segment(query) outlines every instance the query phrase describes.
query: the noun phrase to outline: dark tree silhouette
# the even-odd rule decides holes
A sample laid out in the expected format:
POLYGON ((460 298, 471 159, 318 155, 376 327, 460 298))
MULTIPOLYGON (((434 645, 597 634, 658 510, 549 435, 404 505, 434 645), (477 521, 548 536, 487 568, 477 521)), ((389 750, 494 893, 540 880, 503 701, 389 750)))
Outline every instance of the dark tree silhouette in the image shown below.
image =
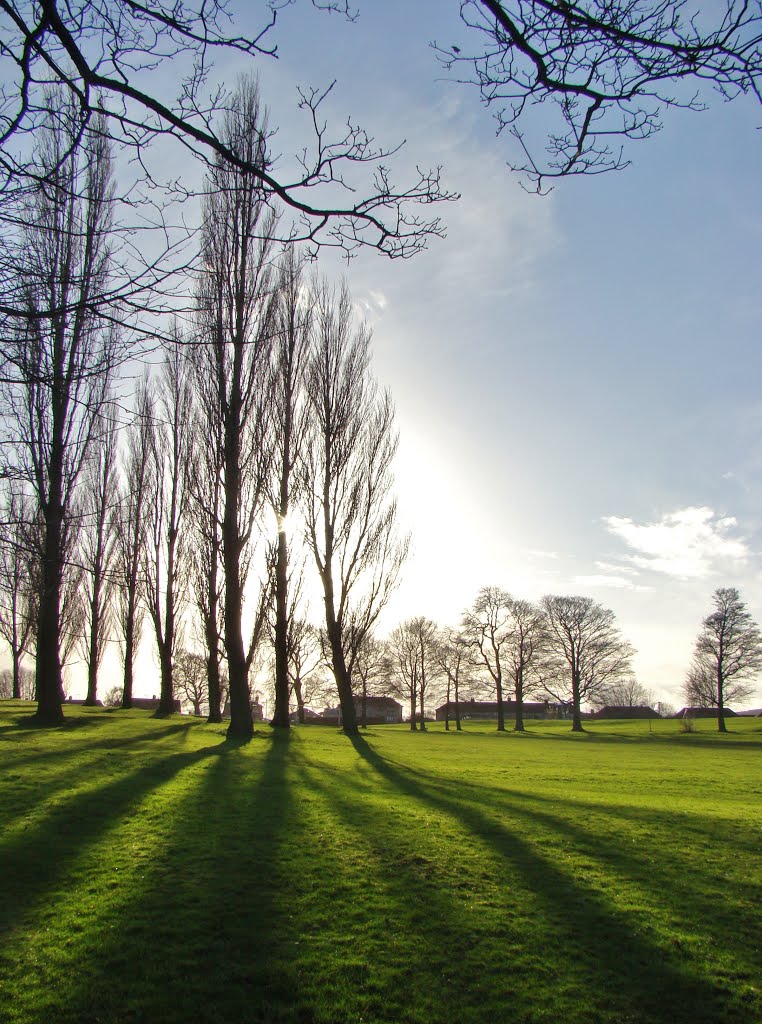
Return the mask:
POLYGON ((76 108, 58 104, 49 92, 38 123, 32 164, 36 179, 16 205, 17 224, 10 244, 6 236, 0 268, 0 292, 15 296, 23 317, 1 313, 3 412, 7 474, 26 480, 39 512, 39 590, 36 646, 37 724, 56 724, 62 721, 61 596, 75 490, 119 354, 120 331, 90 298, 107 292, 110 279, 111 206, 111 156, 102 118, 94 117, 90 130, 84 131, 76 108))
POLYGON ((148 533, 147 524, 150 520, 150 511, 147 507, 148 494, 152 493, 155 462, 150 458, 154 412, 154 395, 149 379, 145 377, 138 383, 134 403, 134 415, 126 430, 126 440, 121 462, 121 477, 119 487, 119 512, 116 523, 116 549, 115 558, 116 602, 115 617, 124 642, 123 654, 124 672, 120 701, 123 708, 132 708, 134 660, 141 639, 145 607, 144 602, 145 588, 142 584, 142 573, 146 565, 148 533))
POLYGON ((149 488, 146 498, 148 533, 144 571, 146 604, 153 624, 160 665, 160 699, 157 714, 168 715, 174 711, 173 661, 178 642, 178 622, 187 597, 188 572, 186 521, 188 502, 189 452, 191 441, 191 392, 182 351, 182 337, 177 333, 175 345, 166 351, 151 424, 149 488))
MULTIPOLYGON (((253 735, 248 680, 254 645, 247 646, 243 633, 244 598, 251 557, 253 532, 266 501, 271 468, 273 439, 270 427, 270 358, 275 328, 276 303, 275 278, 272 268, 275 219, 267 205, 268 196, 259 181, 219 159, 209 172, 203 215, 201 271, 197 283, 197 334, 190 352, 196 365, 197 386, 207 392, 199 407, 209 420, 202 428, 221 439, 221 538, 224 573, 224 642, 229 674, 230 734, 245 737, 253 735)), ((223 135, 230 149, 241 153, 248 162, 268 165, 266 112, 261 108, 256 83, 243 79, 226 116, 223 135)))
POLYGON ((712 90, 726 100, 748 92, 759 100, 762 68, 762 14, 759 5, 726 0, 709 9, 680 0, 615 0, 606 4, 578 0, 461 0, 459 13, 468 31, 463 46, 434 46, 441 63, 478 88, 483 104, 494 111, 499 133, 507 133, 516 143, 519 155, 508 166, 529 178, 539 192, 545 179, 572 174, 593 174, 627 167, 624 144, 649 137, 661 128, 661 114, 667 106, 703 110, 706 96, 712 90), (534 110, 535 134, 530 134, 533 108, 541 106, 542 112, 534 110))
POLYGON ((10 488, 5 491, 0 530, 0 635, 7 643, 11 657, 12 687, 8 696, 18 700, 22 698, 21 660, 33 650, 33 636, 37 615, 37 601, 34 554, 31 548, 32 512, 30 500, 21 490, 10 488))
POLYGON ((102 662, 113 619, 114 567, 116 548, 117 482, 117 441, 115 409, 107 404, 95 425, 94 437, 82 480, 82 521, 79 532, 79 561, 83 570, 84 582, 84 618, 85 630, 82 646, 87 666, 87 689, 85 703, 92 706, 97 703, 98 671, 102 662))
POLYGON ((754 687, 748 682, 762 670, 762 632, 747 609, 736 588, 719 588, 713 593, 714 611, 704 619, 696 641, 693 660, 684 688, 686 703, 696 706, 717 707, 718 732, 727 732, 724 710, 731 701, 745 699, 753 693, 754 687))
MULTIPOLYGON (((292 169, 279 174, 258 159, 258 155, 233 146, 216 116, 228 107, 231 96, 211 83, 214 61, 242 63, 247 72, 255 59, 276 56, 273 35, 281 3, 258 4, 262 25, 247 39, 234 30, 227 0, 192 0, 186 3, 145 3, 123 0, 2 0, 0 7, 0 72, 4 85, 0 107, 0 196, 26 187, 34 172, 25 157, 29 135, 35 135, 44 116, 43 82, 70 98, 78 107, 83 127, 96 115, 104 118, 104 131, 142 172, 129 198, 147 217, 153 205, 160 224, 164 198, 184 199, 188 194, 178 179, 162 181, 159 162, 152 160, 152 146, 160 142, 162 153, 174 153, 175 167, 190 157, 212 167, 226 166, 266 189, 292 214, 284 228, 284 239, 304 238, 315 246, 326 244, 349 250, 368 244, 393 257, 411 255, 425 246, 428 235, 440 233, 439 219, 422 216, 417 209, 449 196, 441 189, 438 169, 418 172, 408 185, 396 186, 387 160, 393 152, 378 146, 362 128, 348 121, 332 138, 320 109, 328 89, 299 91, 299 105, 305 117, 305 136, 292 169), (364 183, 356 171, 366 165, 373 172, 364 183), (157 89, 155 72, 159 63, 165 72, 157 89)), ((344 3, 315 1, 316 7, 349 13, 344 3)), ((6 298, 6 308, 18 311, 6 298)))
POLYGON ((407 552, 407 541, 398 541, 396 503, 391 497, 392 465, 397 446, 393 404, 388 393, 380 393, 370 370, 370 334, 366 327, 354 328, 350 296, 344 285, 337 294, 324 284, 313 293, 313 340, 305 376, 307 427, 300 462, 302 504, 308 544, 315 559, 322 585, 326 620, 326 637, 341 707, 344 732, 358 734, 351 681, 361 645, 393 591, 407 552))
MULTIPOLYGON (((304 300, 304 285, 298 256, 292 245, 282 261, 279 274, 272 352, 270 394, 274 450, 271 501, 277 523, 277 539, 274 586, 275 592, 275 617, 273 641, 275 656, 275 698, 272 725, 286 727, 289 723, 289 512, 294 502, 293 490, 298 478, 295 470, 298 452, 303 444, 305 427, 303 378, 310 341, 310 307, 304 300)), ((300 701, 300 686, 293 690, 300 701)), ((303 722, 303 701, 298 708, 303 722)))
POLYGON ((221 661, 224 626, 222 615, 222 473, 223 447, 221 418, 215 414, 217 394, 198 373, 202 364, 197 359, 191 359, 194 383, 194 402, 192 462, 189 483, 190 572, 194 597, 202 628, 207 678, 208 706, 208 721, 215 724, 222 721, 221 661))

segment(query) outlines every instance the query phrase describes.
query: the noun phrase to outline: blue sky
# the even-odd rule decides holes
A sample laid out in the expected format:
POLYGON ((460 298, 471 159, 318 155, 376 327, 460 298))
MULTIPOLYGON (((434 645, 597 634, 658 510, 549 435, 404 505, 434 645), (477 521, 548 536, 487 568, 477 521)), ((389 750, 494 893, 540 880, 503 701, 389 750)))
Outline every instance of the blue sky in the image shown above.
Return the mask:
POLYGON ((402 516, 413 535, 413 555, 385 623, 416 613, 454 624, 481 584, 496 583, 531 599, 546 593, 586 593, 614 609, 624 632, 639 650, 635 666, 642 683, 676 704, 698 625, 717 586, 737 585, 757 618, 762 617, 759 352, 762 294, 760 275, 762 111, 750 103, 713 103, 707 114, 666 113, 661 135, 629 148, 633 166, 619 174, 562 182, 545 198, 527 195, 504 165, 509 153, 474 91, 446 79, 427 43, 462 42, 456 4, 388 0, 383 5, 362 2, 354 25, 299 4, 283 12, 278 32, 281 60, 259 65, 263 95, 280 130, 275 147, 285 158, 300 131, 294 101, 296 85, 324 85, 337 78, 327 112, 340 119, 350 114, 384 143, 408 142, 396 165, 442 163, 446 186, 463 193, 460 203, 442 209, 449 236, 412 261, 393 263, 369 251, 345 269, 329 255, 321 259, 321 271, 347 274, 358 308, 374 325, 375 372, 395 396, 401 435, 398 483, 402 516))

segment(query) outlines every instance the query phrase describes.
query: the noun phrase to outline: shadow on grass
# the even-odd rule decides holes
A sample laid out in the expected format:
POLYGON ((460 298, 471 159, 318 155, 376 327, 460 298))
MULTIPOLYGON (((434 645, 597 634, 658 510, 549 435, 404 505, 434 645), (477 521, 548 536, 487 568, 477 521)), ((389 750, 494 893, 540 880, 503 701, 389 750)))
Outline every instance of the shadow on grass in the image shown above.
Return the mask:
MULTIPOLYGON (((640 850, 621 849, 615 833, 617 809, 601 846, 551 800, 434 776, 385 759, 365 738, 329 751, 318 766, 300 736, 269 729, 247 744, 220 740, 206 750, 170 754, 113 782, 63 800, 30 834, 14 835, 14 850, 0 847, 0 867, 6 880, 21 860, 36 861, 10 891, 33 900, 29 916, 0 907, 0 929, 20 926, 7 945, 21 940, 16 1022, 54 1024, 187 1024, 374 1024, 559 1024, 711 1024, 750 1021, 677 947, 666 947, 648 929, 649 922, 612 902, 588 880, 574 873, 581 862, 541 846, 547 835, 609 866, 608 877, 659 893, 674 881, 661 865, 647 866, 640 850), (86 895, 88 917, 80 924, 76 901, 86 895), (50 921, 38 913, 49 898, 50 921)), ((696 865, 696 886, 711 872, 696 865)), ((589 813, 609 814, 596 804, 589 813)))
MULTIPOLYGON (((605 895, 561 869, 555 859, 544 855, 521 834, 483 811, 471 800, 455 799, 397 769, 361 737, 351 740, 358 753, 389 785, 422 805, 459 819, 473 838, 488 845, 504 867, 507 885, 515 877, 531 894, 539 910, 552 924, 555 938, 558 981, 577 989, 577 998, 588 1003, 591 1020, 707 1022, 728 1021, 728 992, 710 983, 679 955, 634 927, 629 915, 605 900, 605 895)), ((533 824, 540 824, 542 815, 523 809, 528 835, 533 824)), ((544 825, 571 832, 568 824, 546 815, 544 825)), ((619 868, 625 875, 631 866, 625 862, 619 868)))
POLYGON ((285 835, 292 829, 291 794, 286 771, 292 738, 286 732, 259 735, 260 743, 225 742, 199 775, 198 783, 168 810, 167 820, 156 839, 156 848, 138 874, 124 881, 121 902, 110 917, 88 932, 77 951, 77 962, 86 965, 67 992, 59 993, 50 1021, 81 1022, 97 1018, 102 1021, 223 1022, 308 1020, 293 1007, 299 1002, 299 981, 294 971, 289 899, 294 883, 284 845, 285 835))
POLYGON ((183 770, 219 754, 222 745, 193 752, 173 754, 126 773, 104 784, 103 778, 97 774, 89 787, 56 800, 27 825, 7 832, 0 840, 0 876, 4 879, 5 897, 0 903, 0 931, 8 929, 16 922, 34 914, 36 908, 45 903, 49 892, 61 885, 74 864, 109 832, 120 817, 135 813, 140 803, 153 791, 165 785, 183 770))

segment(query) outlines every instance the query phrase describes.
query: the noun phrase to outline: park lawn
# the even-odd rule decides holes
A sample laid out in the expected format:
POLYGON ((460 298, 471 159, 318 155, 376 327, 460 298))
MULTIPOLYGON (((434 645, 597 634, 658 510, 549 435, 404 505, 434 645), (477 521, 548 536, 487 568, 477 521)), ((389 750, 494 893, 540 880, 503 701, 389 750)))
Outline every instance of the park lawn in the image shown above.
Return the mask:
POLYGON ((0 1020, 4 1024, 246 1022, 330 1024, 503 1022, 745 1024, 762 1021, 762 722, 735 718, 720 737, 709 720, 688 736, 676 722, 591 723, 585 736, 571 735, 568 723, 530 723, 527 736, 499 735, 486 724, 466 723, 464 732, 412 734, 404 727, 375 727, 355 743, 331 729, 303 727, 283 736, 263 726, 249 744, 227 743, 224 728, 177 716, 157 721, 146 713, 67 708, 66 726, 38 732, 26 726, 30 705, 0 701, 0 1020))

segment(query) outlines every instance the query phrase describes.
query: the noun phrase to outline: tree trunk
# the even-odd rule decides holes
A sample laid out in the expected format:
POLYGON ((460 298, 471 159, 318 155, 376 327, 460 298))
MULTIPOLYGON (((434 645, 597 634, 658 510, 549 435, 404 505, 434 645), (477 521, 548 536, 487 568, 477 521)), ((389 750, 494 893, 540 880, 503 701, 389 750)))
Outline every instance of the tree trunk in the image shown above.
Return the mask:
POLYGON ((207 722, 212 724, 221 722, 221 699, 218 642, 219 638, 217 634, 216 625, 207 623, 207 678, 209 711, 208 713, 207 722))
POLYGON ((125 624, 125 653, 123 683, 123 689, 121 707, 126 710, 132 707, 134 672, 134 611, 132 595, 128 599, 130 603, 125 624))
POLYGON ((454 686, 455 708, 456 731, 462 731, 462 728, 460 716, 459 699, 459 685, 458 678, 456 677, 454 686))
POLYGON ((523 674, 520 669, 516 674, 515 683, 515 702, 516 702, 514 731, 521 732, 525 731, 523 712, 523 674))
POLYGON ((496 685, 497 705, 497 731, 505 731, 505 722, 503 702, 503 693, 501 672, 498 672, 497 677, 495 681, 496 685))
POLYGON ((445 731, 450 731, 450 703, 451 681, 449 674, 448 675, 447 687, 446 691, 445 714, 445 731))
POLYGON ((722 733, 727 733, 727 729, 725 721, 724 706, 724 684, 721 671, 718 666, 717 677, 717 719, 718 731, 722 733))
POLYGON ((173 680, 171 646, 165 642, 162 646, 159 653, 160 667, 160 696, 159 705, 156 711, 156 717, 163 717, 174 713, 173 680))
POLYGON ((37 708, 32 720, 37 724, 44 726, 58 725, 63 723, 62 700, 63 684, 60 657, 60 600, 62 567, 62 525, 60 468, 52 458, 50 495, 45 512, 45 534, 42 564, 42 585, 40 595, 36 656, 36 690, 37 708))
POLYGON ((327 617, 333 621, 327 622, 327 631, 332 654, 332 662, 339 698, 342 716, 342 727, 345 734, 350 735, 359 735, 359 732, 350 679, 346 667, 341 639, 341 629, 332 616, 332 607, 327 617))
MULTIPOLYGON (((359 735, 357 719, 349 674, 347 670, 343 649, 341 624, 336 620, 331 557, 328 554, 321 574, 323 586, 326 617, 326 630, 331 650, 333 671, 337 687, 341 711, 343 730, 346 735, 359 735)), ((331 532, 326 519, 325 530, 327 539, 331 532)), ((329 507, 327 498, 323 500, 325 510, 329 507)), ((324 490, 329 490, 327 481, 324 486, 324 490)), ((332 548, 327 544, 330 553, 332 548)))
POLYGON ((424 693, 422 688, 419 695, 420 719, 420 728, 423 732, 427 731, 425 720, 424 693))
POLYGON ((301 678, 297 678, 294 683, 294 693, 297 703, 297 719, 300 724, 305 724, 305 711, 302 687, 301 678))
POLYGON ((15 645, 12 652, 12 670, 13 674, 12 687, 12 695, 13 699, 17 700, 21 698, 20 669, 20 655, 15 645))
MULTIPOLYGON (((275 639, 275 696, 274 711, 271 723, 273 726, 288 728, 290 724, 289 717, 289 694, 287 638, 288 630, 288 545, 286 532, 279 523, 275 586, 276 606, 275 639)), ((281 502, 282 519, 285 513, 281 502)))
POLYGON ((240 397, 235 389, 230 401, 229 418, 225 425, 225 451, 224 508, 222 532, 222 544, 225 579, 225 647, 228 661, 229 679, 230 722, 227 736, 247 739, 253 736, 253 724, 248 685, 248 671, 242 631, 242 588, 240 576, 240 554, 241 544, 238 527, 238 519, 241 488, 241 477, 238 455, 240 447, 240 431, 238 420, 240 397))
POLYGON ((85 705, 90 706, 95 706, 97 701, 97 679, 99 652, 100 628, 99 614, 100 594, 100 582, 96 575, 93 585, 93 596, 91 606, 91 615, 88 666, 88 681, 85 705))
POLYGON ((578 678, 574 674, 572 682, 572 732, 584 732, 582 724, 580 710, 580 691, 578 678))

